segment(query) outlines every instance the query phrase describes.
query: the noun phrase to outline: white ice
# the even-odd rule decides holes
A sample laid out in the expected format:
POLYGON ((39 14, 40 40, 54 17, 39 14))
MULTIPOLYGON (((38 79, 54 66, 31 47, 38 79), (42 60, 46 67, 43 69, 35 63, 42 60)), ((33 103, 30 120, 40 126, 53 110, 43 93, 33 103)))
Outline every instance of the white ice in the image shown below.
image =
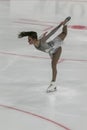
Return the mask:
MULTIPOLYGON (((87 130, 87 100, 86 102, 87 96, 87 0, 0 0, 0 130, 87 130), (64 44, 62 54, 59 62, 57 67, 58 71, 57 80, 57 92, 51 93, 46 93, 46 90, 51 80, 51 60, 48 54, 42 52, 37 50, 33 46, 29 46, 27 38, 19 39, 17 37, 18 33, 22 31, 37 31, 39 35, 46 31, 50 31, 53 27, 57 26, 60 22, 66 18, 67 16, 71 16, 72 18, 68 26, 68 34, 64 44)), ((61 29, 57 32, 60 33, 61 29)))

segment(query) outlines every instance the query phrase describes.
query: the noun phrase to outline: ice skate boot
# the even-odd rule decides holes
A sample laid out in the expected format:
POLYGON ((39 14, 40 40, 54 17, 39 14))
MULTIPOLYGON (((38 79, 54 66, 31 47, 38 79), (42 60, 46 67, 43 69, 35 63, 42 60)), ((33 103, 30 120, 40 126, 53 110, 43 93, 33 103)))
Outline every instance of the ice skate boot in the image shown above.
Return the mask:
POLYGON ((47 89, 47 93, 56 91, 57 89, 55 83, 56 82, 51 82, 48 88, 47 89))
POLYGON ((66 18, 62 23, 64 26, 68 24, 71 18, 70 16, 66 18))

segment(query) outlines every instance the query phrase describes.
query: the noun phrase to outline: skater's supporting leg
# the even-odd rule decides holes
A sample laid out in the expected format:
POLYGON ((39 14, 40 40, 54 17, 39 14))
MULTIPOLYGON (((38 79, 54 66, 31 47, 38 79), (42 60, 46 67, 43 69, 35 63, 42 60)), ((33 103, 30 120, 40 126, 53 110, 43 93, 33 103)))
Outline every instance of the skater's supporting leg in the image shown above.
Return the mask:
POLYGON ((56 84, 55 84, 57 73, 57 64, 61 54, 62 50, 62 48, 60 46, 54 54, 53 53, 52 60, 52 64, 51 62, 52 70, 52 80, 49 87, 48 86, 47 92, 51 92, 56 91, 56 84))
POLYGON ((56 81, 57 71, 57 64, 61 54, 62 50, 62 48, 60 46, 57 51, 53 54, 52 61, 51 66, 52 64, 52 81, 56 82, 54 81, 56 81))

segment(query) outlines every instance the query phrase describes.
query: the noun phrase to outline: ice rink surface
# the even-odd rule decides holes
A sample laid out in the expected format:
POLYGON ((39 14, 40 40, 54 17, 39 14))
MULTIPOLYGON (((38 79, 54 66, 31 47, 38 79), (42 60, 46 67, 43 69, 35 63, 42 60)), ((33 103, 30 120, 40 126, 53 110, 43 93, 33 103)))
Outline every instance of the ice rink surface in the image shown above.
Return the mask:
MULTIPOLYGON (((0 0, 0 130, 87 130, 87 69, 87 0, 0 0), (68 34, 64 44, 62 54, 57 67, 58 67, 57 86, 57 91, 52 93, 46 93, 46 90, 51 80, 51 60, 48 54, 42 52, 37 50, 33 46, 29 46, 28 42, 27 37, 20 39, 17 38, 18 33, 22 31, 37 31, 39 35, 47 31, 49 32, 63 20, 68 16, 71 16, 72 18, 68 26, 68 34)), ((58 33, 62 30, 60 28, 57 33, 58 33)))

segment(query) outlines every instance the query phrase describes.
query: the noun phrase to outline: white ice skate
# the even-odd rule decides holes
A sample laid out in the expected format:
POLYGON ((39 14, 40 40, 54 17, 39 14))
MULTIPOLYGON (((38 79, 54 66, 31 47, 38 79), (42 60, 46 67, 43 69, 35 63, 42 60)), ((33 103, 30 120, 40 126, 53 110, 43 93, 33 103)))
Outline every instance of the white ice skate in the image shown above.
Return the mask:
POLYGON ((63 25, 67 25, 69 22, 71 18, 69 15, 62 23, 63 25))
POLYGON ((57 89, 55 83, 56 82, 51 82, 47 90, 47 93, 56 91, 57 89))

